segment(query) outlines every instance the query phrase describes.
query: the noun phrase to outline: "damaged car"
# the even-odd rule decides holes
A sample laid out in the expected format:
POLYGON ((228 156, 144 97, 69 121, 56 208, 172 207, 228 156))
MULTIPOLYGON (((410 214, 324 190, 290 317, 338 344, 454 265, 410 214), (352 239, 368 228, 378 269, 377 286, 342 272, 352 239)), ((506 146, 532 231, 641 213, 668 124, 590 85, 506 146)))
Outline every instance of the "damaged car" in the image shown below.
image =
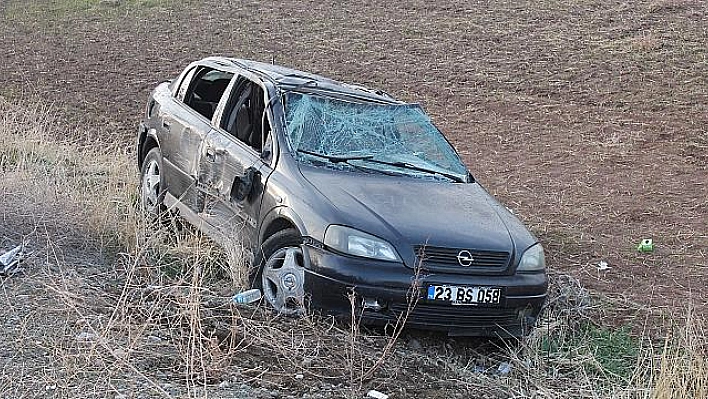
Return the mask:
POLYGON ((500 204, 476 181, 453 147, 419 105, 398 101, 385 93, 277 65, 222 57, 211 57, 189 64, 179 76, 156 87, 150 96, 138 134, 137 155, 141 175, 140 190, 145 211, 154 216, 170 209, 224 246, 237 244, 251 251, 253 286, 260 288, 267 303, 278 313, 294 315, 311 308, 341 316, 355 311, 363 324, 384 324, 405 320, 407 327, 446 331, 450 335, 521 336, 535 323, 547 294, 548 283, 543 246, 506 207, 500 204))

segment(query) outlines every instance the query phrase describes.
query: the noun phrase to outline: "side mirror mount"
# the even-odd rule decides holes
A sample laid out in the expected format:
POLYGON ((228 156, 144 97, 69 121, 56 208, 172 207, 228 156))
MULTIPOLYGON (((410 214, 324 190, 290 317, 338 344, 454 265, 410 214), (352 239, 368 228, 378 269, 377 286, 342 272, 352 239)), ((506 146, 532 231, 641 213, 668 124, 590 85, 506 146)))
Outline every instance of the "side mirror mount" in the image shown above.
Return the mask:
POLYGON ((271 151, 272 146, 270 142, 268 142, 264 147, 261 152, 261 160, 262 160, 267 163, 268 161, 269 163, 272 158, 272 149, 271 151))
POLYGON ((244 171, 244 174, 234 179, 231 191, 231 197, 232 201, 241 202, 250 197, 253 190, 254 180, 255 176, 258 171, 254 167, 250 167, 244 171))

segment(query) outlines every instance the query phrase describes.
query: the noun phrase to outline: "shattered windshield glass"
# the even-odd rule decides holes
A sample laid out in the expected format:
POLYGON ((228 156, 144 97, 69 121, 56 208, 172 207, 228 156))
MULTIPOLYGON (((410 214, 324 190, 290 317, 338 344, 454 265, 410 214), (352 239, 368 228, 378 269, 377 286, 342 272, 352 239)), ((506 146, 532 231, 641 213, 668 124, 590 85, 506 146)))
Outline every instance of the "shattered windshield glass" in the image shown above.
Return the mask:
POLYGON ((285 96, 287 134, 292 148, 301 162, 336 165, 341 168, 344 164, 353 167, 423 176, 439 177, 464 182, 468 171, 455 152, 419 105, 411 104, 381 104, 346 101, 329 97, 293 92, 287 92, 285 96))

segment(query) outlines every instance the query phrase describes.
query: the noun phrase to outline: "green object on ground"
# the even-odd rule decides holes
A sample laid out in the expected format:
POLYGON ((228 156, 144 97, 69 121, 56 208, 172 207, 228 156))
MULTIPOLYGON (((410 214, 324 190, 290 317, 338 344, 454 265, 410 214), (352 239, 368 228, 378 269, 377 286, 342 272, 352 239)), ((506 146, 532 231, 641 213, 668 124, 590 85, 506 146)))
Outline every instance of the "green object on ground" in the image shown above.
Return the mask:
POLYGON ((637 247, 638 252, 647 253, 653 252, 654 248, 654 245, 652 239, 643 239, 639 244, 637 247))

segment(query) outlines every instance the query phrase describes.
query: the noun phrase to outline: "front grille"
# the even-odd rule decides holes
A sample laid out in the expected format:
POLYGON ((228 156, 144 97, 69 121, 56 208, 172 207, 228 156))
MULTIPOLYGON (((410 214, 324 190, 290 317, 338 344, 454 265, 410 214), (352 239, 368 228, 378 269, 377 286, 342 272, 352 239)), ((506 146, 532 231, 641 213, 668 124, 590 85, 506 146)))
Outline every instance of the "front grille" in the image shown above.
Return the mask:
POLYGON ((419 262, 422 262, 422 266, 425 270, 465 274, 490 273, 501 272, 506 270, 508 266, 510 258, 510 252, 474 250, 476 249, 451 248, 419 245, 414 247, 415 252, 419 262), (466 251, 465 254, 469 253, 473 259, 469 265, 461 265, 458 256, 461 251, 466 251))
MULTIPOLYGON (((520 325, 521 322, 516 309, 468 306, 447 306, 418 303, 409 315, 407 322, 412 325, 420 325, 446 327, 471 328, 510 327, 520 325)), ((392 316, 396 318, 403 315, 407 312, 407 304, 393 304, 388 308, 392 316)))

